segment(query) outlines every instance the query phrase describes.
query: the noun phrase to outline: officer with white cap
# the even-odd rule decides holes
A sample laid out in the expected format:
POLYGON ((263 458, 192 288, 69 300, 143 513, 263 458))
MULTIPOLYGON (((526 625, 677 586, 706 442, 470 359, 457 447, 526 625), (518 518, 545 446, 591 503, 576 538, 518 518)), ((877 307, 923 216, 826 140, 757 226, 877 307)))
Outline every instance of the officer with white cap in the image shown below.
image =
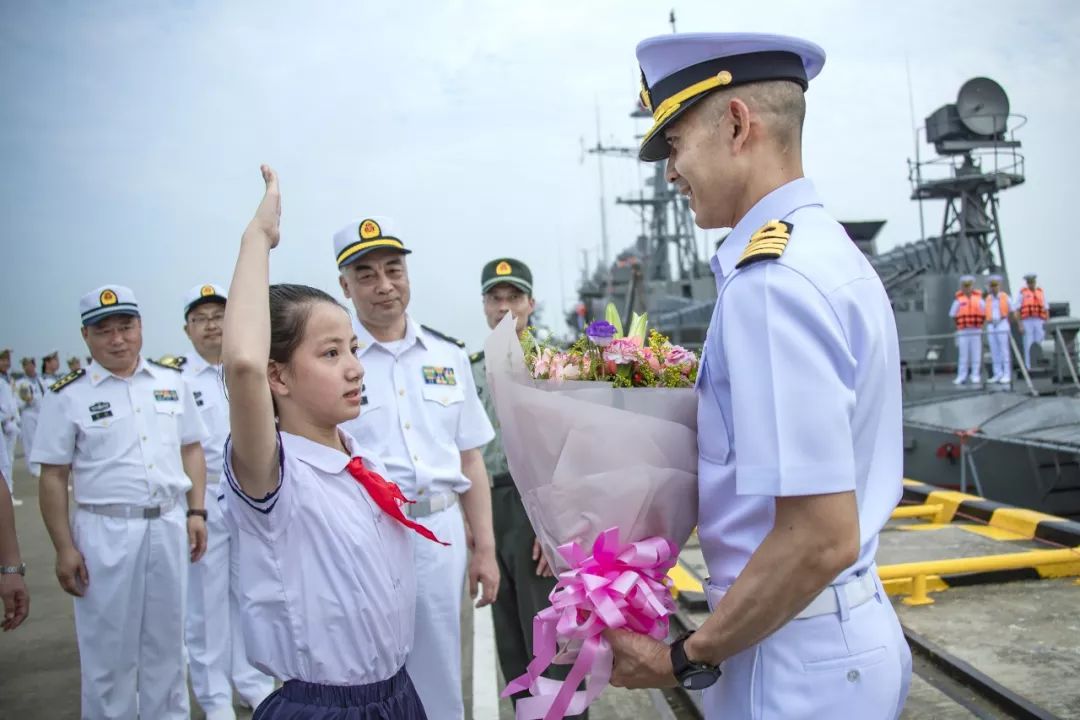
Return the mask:
POLYGON ((953 382, 957 385, 963 384, 970 378, 972 384, 979 384, 981 375, 982 343, 982 329, 986 319, 986 310, 981 291, 974 287, 975 279, 973 275, 963 275, 960 279, 960 287, 949 310, 949 317, 954 319, 956 327, 956 342, 958 350, 957 375, 953 382))
POLYGON ((201 445, 207 434, 191 391, 177 370, 142 358, 142 324, 135 296, 127 286, 107 285, 84 295, 79 302, 83 336, 92 357, 88 367, 71 373, 50 387, 42 407, 31 460, 42 465, 40 487, 42 515, 57 552, 56 574, 63 589, 75 597, 75 621, 81 668, 82 718, 188 718, 190 714, 185 670, 184 619, 188 565, 202 557, 206 545, 205 462, 201 445), (77 508, 68 519, 69 472, 77 508))
POLYGON ((1011 383, 1011 367, 1010 336, 1011 332, 1010 317, 1011 301, 1008 295, 1002 288, 1002 275, 992 274, 988 277, 989 283, 988 293, 985 299, 987 334, 991 352, 993 375, 988 382, 1006 384, 1011 383))
POLYGON ((707 591, 711 615, 696 632, 666 645, 627 631, 605 631, 615 651, 613 683, 633 687, 680 685, 702 689, 706 718, 894 718, 900 714, 910 678, 910 655, 898 621, 873 568, 879 533, 902 494, 901 373, 897 333, 889 299, 874 269, 823 207, 823 201, 802 171, 801 148, 806 86, 824 65, 824 51, 806 40, 770 35, 705 33, 661 36, 643 41, 636 50, 643 77, 642 102, 655 119, 639 150, 642 161, 667 160, 667 178, 688 198, 699 228, 733 227, 711 261, 719 292, 704 347, 698 382, 699 536, 710 574, 707 591))
POLYGON ((37 479, 39 475, 40 466, 30 461, 34 434, 36 430, 41 404, 45 394, 46 386, 39 375, 34 358, 24 356, 21 360, 23 375, 15 384, 15 393, 18 398, 21 428, 20 435, 24 456, 24 460, 31 475, 37 479))
POLYGON ((16 443, 18 439, 21 427, 18 408, 18 404, 12 380, 9 374, 11 363, 11 348, 0 349, 0 442, 4 443, 6 452, 4 464, 0 467, 12 496, 13 505, 18 506, 23 502, 15 498, 12 474, 16 443))
POLYGON ((1015 313, 1019 316, 1023 338, 1024 358, 1027 369, 1033 369, 1030 350, 1032 346, 1043 341, 1045 337, 1045 323, 1049 316, 1049 309, 1043 289, 1037 285, 1037 276, 1034 272, 1024 275, 1025 284, 1014 296, 1012 306, 1015 313))
POLYGON ((273 690, 273 679, 256 670, 247 660, 230 560, 232 543, 219 503, 224 447, 229 434, 229 413, 221 369, 222 335, 227 292, 217 284, 207 283, 190 288, 184 299, 184 331, 196 352, 190 357, 165 357, 160 362, 182 369, 182 375, 192 389, 194 400, 210 435, 203 445, 207 469, 205 504, 207 511, 207 550, 201 561, 191 566, 188 591, 187 642, 192 691, 208 720, 236 720, 232 700, 234 687, 247 706, 255 709, 273 690))
POLYGON ((41 378, 46 387, 58 381, 63 376, 60 372, 60 367, 59 352, 55 349, 42 357, 41 378))
POLYGON ((367 216, 344 227, 333 238, 341 288, 356 310, 354 328, 365 373, 360 416, 342 427, 363 446, 374 449, 405 496, 418 502, 405 506, 410 517, 423 523, 450 547, 419 541, 414 547, 417 588, 414 642, 406 666, 430 720, 459 720, 464 716, 460 661, 460 606, 467 561, 471 595, 475 597, 480 583, 484 590, 478 605, 489 605, 495 598, 499 582, 493 535, 489 482, 481 450, 495 435, 476 391, 464 343, 418 323, 407 312, 411 292, 405 256, 410 252, 403 243, 400 229, 390 218, 367 216), (468 560, 463 513, 470 530, 472 557, 468 560))

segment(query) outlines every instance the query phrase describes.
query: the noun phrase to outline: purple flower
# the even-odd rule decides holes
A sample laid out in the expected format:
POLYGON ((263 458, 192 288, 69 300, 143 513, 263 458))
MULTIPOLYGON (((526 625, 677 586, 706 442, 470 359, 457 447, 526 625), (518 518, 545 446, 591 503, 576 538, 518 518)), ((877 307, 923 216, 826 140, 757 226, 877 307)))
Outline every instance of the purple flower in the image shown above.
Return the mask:
POLYGON ((614 338, 616 331, 615 326, 608 322, 603 320, 599 320, 591 323, 586 328, 585 333, 589 340, 599 347, 604 347, 610 344, 614 338))

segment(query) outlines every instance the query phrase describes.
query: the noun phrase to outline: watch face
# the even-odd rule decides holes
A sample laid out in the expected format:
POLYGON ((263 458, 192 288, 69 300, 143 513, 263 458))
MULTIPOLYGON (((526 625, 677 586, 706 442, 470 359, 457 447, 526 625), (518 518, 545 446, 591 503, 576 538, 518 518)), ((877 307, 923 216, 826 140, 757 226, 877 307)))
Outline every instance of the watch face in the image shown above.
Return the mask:
POLYGON ((702 690, 709 687, 715 683, 719 677, 719 673, 711 670, 691 670, 684 675, 681 679, 681 683, 684 688, 692 690, 702 690))

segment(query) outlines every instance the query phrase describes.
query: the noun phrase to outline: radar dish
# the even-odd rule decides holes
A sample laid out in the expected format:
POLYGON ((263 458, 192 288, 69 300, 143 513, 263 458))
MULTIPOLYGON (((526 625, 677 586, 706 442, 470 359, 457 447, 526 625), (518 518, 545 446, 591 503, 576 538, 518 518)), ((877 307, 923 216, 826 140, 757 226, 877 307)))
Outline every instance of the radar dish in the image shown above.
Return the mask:
POLYGON ((979 135, 990 136, 1000 135, 1005 132, 1009 110, 1009 101, 1003 88, 993 80, 983 77, 976 77, 965 82, 959 92, 956 104, 957 111, 960 121, 968 130, 979 135))

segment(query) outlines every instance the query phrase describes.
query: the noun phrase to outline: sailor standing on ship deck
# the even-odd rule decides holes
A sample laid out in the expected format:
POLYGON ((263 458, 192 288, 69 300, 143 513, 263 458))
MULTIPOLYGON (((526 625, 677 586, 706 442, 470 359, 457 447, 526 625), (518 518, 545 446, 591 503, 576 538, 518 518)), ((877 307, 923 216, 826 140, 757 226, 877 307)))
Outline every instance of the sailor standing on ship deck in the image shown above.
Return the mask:
POLYGON ((1041 343, 1045 336, 1045 323, 1049 316, 1048 307, 1043 289, 1037 285, 1037 276, 1033 272, 1024 276, 1026 285, 1017 292, 1013 300, 1013 308, 1020 318, 1023 337, 1024 359, 1028 370, 1033 369, 1030 350, 1037 343, 1041 343))
POLYGON ((956 342, 958 350, 957 375, 953 382, 957 385, 963 384, 970 378, 972 384, 980 384, 982 349, 982 328, 985 322, 985 308, 981 292, 974 288, 975 277, 971 275, 965 275, 960 278, 961 288, 957 292, 949 311, 949 317, 954 319, 956 326, 956 342))
POLYGON ((1002 275, 994 274, 989 277, 989 290, 985 301, 986 311, 985 315, 988 339, 991 351, 993 375, 988 382, 992 383, 1010 384, 1011 380, 1010 336, 1011 332, 1010 317, 1011 299, 1001 288, 1002 275))
POLYGON ((642 102, 655 116, 639 152, 643 161, 667 160, 667 179, 688 197, 699 228, 733 227, 711 261, 719 293, 703 351, 698 383, 699 537, 711 577, 707 589, 711 615, 696 632, 667 645, 626 631, 605 631, 616 651, 612 683, 633 687, 683 686, 702 689, 706 718, 896 718, 901 712, 910 679, 910 652, 874 567, 879 533, 902 494, 901 369, 897 333, 890 302, 876 272, 835 220, 802 172, 801 147, 806 87, 824 64, 824 52, 811 42, 772 34, 672 34, 645 40, 636 49, 643 76, 642 102))

